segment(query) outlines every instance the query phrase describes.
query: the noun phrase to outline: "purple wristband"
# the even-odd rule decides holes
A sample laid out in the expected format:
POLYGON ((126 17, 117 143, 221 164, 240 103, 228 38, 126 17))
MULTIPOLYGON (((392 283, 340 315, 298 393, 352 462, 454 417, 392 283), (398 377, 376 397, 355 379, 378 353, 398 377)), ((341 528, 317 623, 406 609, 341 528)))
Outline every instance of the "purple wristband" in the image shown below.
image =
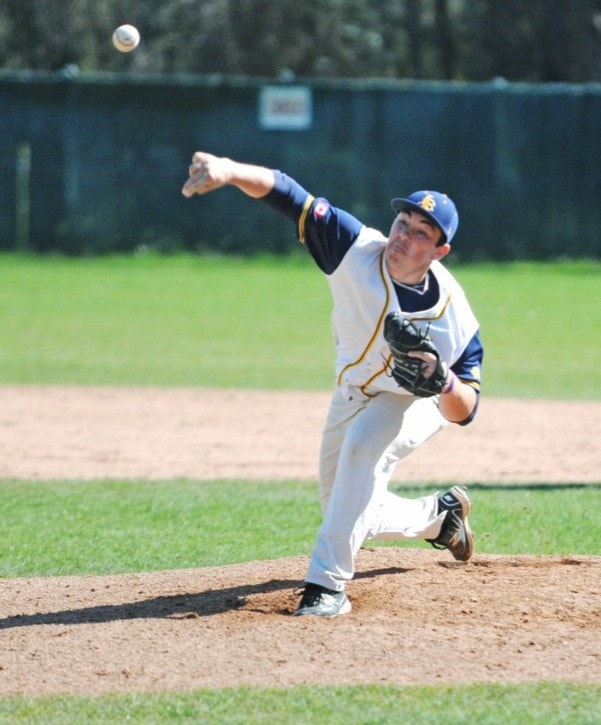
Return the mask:
POLYGON ((453 371, 450 371, 450 380, 448 384, 448 388, 447 389, 442 391, 442 394, 445 395, 450 394, 453 390, 454 389, 457 378, 457 377, 453 371))

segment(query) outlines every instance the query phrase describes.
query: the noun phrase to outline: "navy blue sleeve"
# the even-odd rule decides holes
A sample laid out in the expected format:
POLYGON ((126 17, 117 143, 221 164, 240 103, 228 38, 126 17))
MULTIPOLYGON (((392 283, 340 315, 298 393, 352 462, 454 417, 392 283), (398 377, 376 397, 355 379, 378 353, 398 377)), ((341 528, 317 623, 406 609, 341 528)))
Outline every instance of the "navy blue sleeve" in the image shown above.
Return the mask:
POLYGON ((458 422, 458 425, 464 426, 470 423, 475 417, 478 411, 480 396, 481 370, 483 358, 483 348, 478 330, 471 339, 460 358, 451 366, 451 370, 464 382, 470 385, 478 393, 476 403, 471 413, 465 420, 458 422))
POLYGON ((322 271, 329 275, 335 271, 346 253, 352 245, 363 226, 361 222, 348 212, 333 206, 325 198, 315 198, 293 179, 280 171, 275 171, 275 184, 272 190, 260 200, 296 223, 298 239, 304 244, 322 271))
POLYGON ((307 200, 312 197, 303 187, 290 177, 278 170, 274 170, 275 182, 274 186, 270 192, 265 196, 260 198, 261 201, 285 216, 289 219, 297 224, 303 212, 307 200))
POLYGON ((460 379, 469 384, 478 392, 480 391, 481 370, 483 359, 483 347, 480 338, 479 331, 476 331, 460 357, 451 367, 452 370, 460 379))

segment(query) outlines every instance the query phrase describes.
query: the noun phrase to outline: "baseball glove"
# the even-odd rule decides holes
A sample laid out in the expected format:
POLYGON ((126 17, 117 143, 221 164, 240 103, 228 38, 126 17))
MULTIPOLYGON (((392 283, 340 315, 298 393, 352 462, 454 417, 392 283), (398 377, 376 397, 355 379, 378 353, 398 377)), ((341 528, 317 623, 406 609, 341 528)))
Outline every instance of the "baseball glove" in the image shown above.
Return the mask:
POLYGON ((394 378, 398 385, 414 395, 422 397, 429 397, 441 393, 447 381, 448 369, 447 365, 440 360, 440 354, 431 339, 412 322, 397 312, 389 312, 386 317, 384 323, 384 337, 389 346, 392 356, 392 364, 390 368, 390 375, 394 378), (434 371, 430 372, 431 366, 422 359, 408 355, 408 352, 429 353, 435 357, 434 371))

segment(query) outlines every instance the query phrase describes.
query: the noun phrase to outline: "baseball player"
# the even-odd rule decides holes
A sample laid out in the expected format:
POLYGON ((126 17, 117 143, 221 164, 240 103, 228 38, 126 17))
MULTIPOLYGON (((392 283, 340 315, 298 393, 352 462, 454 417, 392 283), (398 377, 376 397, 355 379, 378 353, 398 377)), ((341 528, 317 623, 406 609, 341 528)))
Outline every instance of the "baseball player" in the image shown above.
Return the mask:
POLYGON ((344 588, 354 575, 354 558, 364 542, 370 540, 421 539, 448 551, 460 562, 471 559, 474 537, 467 522, 471 503, 463 486, 413 499, 392 494, 387 488, 397 463, 449 423, 467 425, 477 412, 483 351, 477 321, 458 282, 441 263, 449 251, 459 222, 455 204, 444 194, 426 189, 391 201, 395 214, 387 237, 323 198, 316 198, 282 171, 197 152, 193 157, 182 193, 188 197, 231 185, 288 217, 296 225, 298 237, 328 279, 333 299, 333 330, 336 352, 336 385, 323 432, 319 465, 320 498, 323 515, 296 615, 332 617, 352 611, 344 588))

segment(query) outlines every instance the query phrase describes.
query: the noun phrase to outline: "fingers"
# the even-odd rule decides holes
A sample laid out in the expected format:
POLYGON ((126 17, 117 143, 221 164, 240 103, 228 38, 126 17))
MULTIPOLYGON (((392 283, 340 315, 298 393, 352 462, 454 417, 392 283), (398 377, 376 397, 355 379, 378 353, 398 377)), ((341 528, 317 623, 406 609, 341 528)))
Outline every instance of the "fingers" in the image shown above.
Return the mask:
POLYGON ((196 193, 201 193, 209 189, 206 188, 208 179, 208 170, 206 166, 206 162, 201 158, 202 154, 196 152, 193 157, 193 161, 188 168, 189 177, 184 184, 182 190, 183 195, 189 198, 196 193))
POLYGON ((426 378, 431 377, 436 368, 438 361, 435 355, 429 352, 410 351, 408 356, 422 361, 421 373, 426 378))
POLYGON ((189 177, 182 187, 182 194, 188 198, 196 194, 204 194, 224 184, 219 180, 218 175, 219 158, 203 152, 195 152, 192 158, 192 162, 188 169, 189 177))
POLYGON ((215 157, 203 152, 195 152, 192 158, 192 161, 188 169, 189 176, 196 176, 202 173, 208 175, 211 160, 216 160, 215 157))
POLYGON ((182 193, 185 197, 189 198, 196 193, 196 186, 194 180, 191 178, 187 180, 182 188, 182 193))
POLYGON ((427 362, 436 361, 436 356, 432 353, 428 352, 414 351, 410 351, 406 354, 411 357, 422 360, 423 362, 427 362))

